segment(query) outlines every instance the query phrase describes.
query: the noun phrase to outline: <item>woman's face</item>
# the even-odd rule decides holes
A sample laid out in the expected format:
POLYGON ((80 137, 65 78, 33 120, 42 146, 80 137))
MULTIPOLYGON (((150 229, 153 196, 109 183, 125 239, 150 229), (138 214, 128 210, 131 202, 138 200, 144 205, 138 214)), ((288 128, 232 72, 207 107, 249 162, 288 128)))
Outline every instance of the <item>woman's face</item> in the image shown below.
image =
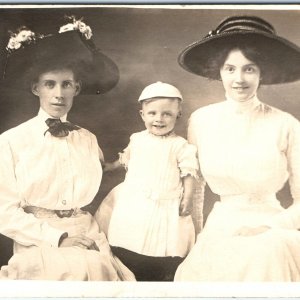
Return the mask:
POLYGON ((220 70, 221 77, 226 94, 232 99, 240 102, 244 102, 252 98, 256 93, 259 85, 260 77, 260 70, 258 66, 253 62, 247 59, 239 49, 232 49, 229 53, 223 65, 220 70))
POLYGON ((40 101, 40 105, 43 110, 48 113, 51 117, 55 118, 59 118, 63 116, 69 112, 72 106, 74 96, 78 95, 80 91, 80 84, 75 80, 73 72, 71 70, 63 69, 62 70, 58 70, 46 72, 41 74, 37 82, 32 85, 32 92, 39 97, 40 101))

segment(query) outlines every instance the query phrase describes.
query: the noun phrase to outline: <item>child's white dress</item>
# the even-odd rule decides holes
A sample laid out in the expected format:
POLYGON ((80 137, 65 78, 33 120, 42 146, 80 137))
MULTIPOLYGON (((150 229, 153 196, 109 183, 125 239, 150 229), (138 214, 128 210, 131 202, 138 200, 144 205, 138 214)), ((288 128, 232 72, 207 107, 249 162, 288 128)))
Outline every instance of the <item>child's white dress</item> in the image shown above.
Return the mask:
POLYGON ((188 174, 197 177, 198 163, 196 157, 196 147, 187 143, 185 139, 174 134, 166 136, 156 136, 146 131, 142 131, 131 136, 129 145, 120 156, 120 160, 128 169, 124 182, 114 189, 115 203, 108 231, 108 238, 110 245, 122 247, 140 254, 154 256, 186 256, 194 243, 195 237, 194 228, 191 216, 179 217, 179 205, 183 193, 182 178, 188 174))

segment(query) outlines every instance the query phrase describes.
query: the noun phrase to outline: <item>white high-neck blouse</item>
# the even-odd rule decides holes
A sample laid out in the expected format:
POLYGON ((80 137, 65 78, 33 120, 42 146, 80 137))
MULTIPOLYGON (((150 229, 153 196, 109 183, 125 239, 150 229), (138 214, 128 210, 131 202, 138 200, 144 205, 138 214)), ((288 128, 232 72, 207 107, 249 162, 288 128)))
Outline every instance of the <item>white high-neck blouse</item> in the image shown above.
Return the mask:
POLYGON ((228 98, 222 102, 206 106, 197 110, 191 115, 188 132, 189 141, 197 146, 200 168, 203 176, 213 192, 224 198, 235 195, 255 195, 257 198, 276 194, 282 187, 288 178, 294 203, 291 207, 275 217, 269 225, 290 228, 300 228, 300 122, 291 115, 261 102, 256 96, 251 99, 246 102, 238 102, 228 98))
MULTIPOLYGON (((55 210, 66 210, 85 206, 92 202, 99 188, 102 176, 102 171, 100 160, 104 158, 95 136, 87 130, 82 128, 73 131, 66 137, 58 138, 53 136, 48 132, 44 134, 48 127, 44 121, 50 117, 41 108, 38 115, 24 123, 3 133, 0 137, 0 151, 1 155, 0 174, 0 231, 22 245, 57 245, 59 238, 64 231, 56 229, 37 219, 31 214, 24 213, 23 206, 35 206, 55 210)), ((66 121, 66 115, 61 120, 66 121)))

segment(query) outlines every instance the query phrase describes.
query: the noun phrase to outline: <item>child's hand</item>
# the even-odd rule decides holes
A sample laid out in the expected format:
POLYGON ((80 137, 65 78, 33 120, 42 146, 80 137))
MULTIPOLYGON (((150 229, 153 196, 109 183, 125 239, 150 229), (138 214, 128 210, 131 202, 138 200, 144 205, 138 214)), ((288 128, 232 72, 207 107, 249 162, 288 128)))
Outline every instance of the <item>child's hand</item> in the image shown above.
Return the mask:
POLYGON ((179 208, 179 215, 182 216, 187 216, 191 214, 192 212, 192 198, 182 198, 179 208))

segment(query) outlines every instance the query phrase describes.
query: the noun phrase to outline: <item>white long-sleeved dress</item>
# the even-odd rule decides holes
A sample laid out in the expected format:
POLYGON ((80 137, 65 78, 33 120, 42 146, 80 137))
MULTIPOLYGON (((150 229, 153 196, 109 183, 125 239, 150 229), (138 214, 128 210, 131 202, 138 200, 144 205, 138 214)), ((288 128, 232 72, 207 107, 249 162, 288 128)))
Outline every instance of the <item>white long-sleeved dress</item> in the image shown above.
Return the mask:
POLYGON ((180 281, 300 281, 300 232, 296 229, 300 229, 300 124, 298 120, 289 114, 260 102, 256 97, 245 103, 239 103, 229 99, 220 103, 210 105, 199 109, 191 115, 189 127, 189 140, 197 146, 200 166, 203 177, 213 191, 220 196, 220 201, 216 202, 202 232, 198 235, 196 244, 186 259, 179 267, 176 273, 175 280, 180 281), (288 209, 284 209, 276 198, 276 194, 283 186, 288 178, 294 203, 288 209), (272 228, 263 233, 251 236, 240 236, 235 234, 237 230, 244 226, 255 227, 261 225, 266 225, 272 228))
MULTIPOLYGON (((0 279, 94 280, 118 280, 134 278, 131 272, 116 259, 112 256, 108 243, 104 234, 100 232, 98 225, 90 213, 78 210, 92 202, 98 190, 102 176, 102 171, 100 160, 102 153, 98 145, 96 137, 90 132, 83 128, 70 132, 67 137, 58 138, 53 136, 48 132, 44 134, 48 128, 45 121, 49 116, 41 108, 38 115, 24 123, 3 133, 0 137, 0 232, 14 240, 14 254, 7 266, 2 267, 0 274, 0 279), (75 246, 71 247, 58 247, 59 238, 64 232, 68 232, 69 236, 83 234, 94 240, 101 251, 87 250, 75 246), (61 218, 54 214, 46 214, 42 210, 38 216, 24 211, 28 206, 52 210, 66 210, 75 209, 79 213, 67 218, 61 218)), ((63 121, 67 120, 65 115, 63 121)))
POLYGON ((128 168, 125 180, 112 191, 115 199, 114 206, 108 230, 108 240, 111 245, 125 248, 140 254, 152 256, 186 256, 193 245, 195 240, 194 228, 191 216, 179 217, 179 205, 183 192, 182 177, 189 175, 197 177, 198 167, 196 156, 196 147, 187 143, 185 139, 174 134, 166 136, 155 136, 146 130, 132 135, 128 146, 121 155, 120 160, 128 168))

